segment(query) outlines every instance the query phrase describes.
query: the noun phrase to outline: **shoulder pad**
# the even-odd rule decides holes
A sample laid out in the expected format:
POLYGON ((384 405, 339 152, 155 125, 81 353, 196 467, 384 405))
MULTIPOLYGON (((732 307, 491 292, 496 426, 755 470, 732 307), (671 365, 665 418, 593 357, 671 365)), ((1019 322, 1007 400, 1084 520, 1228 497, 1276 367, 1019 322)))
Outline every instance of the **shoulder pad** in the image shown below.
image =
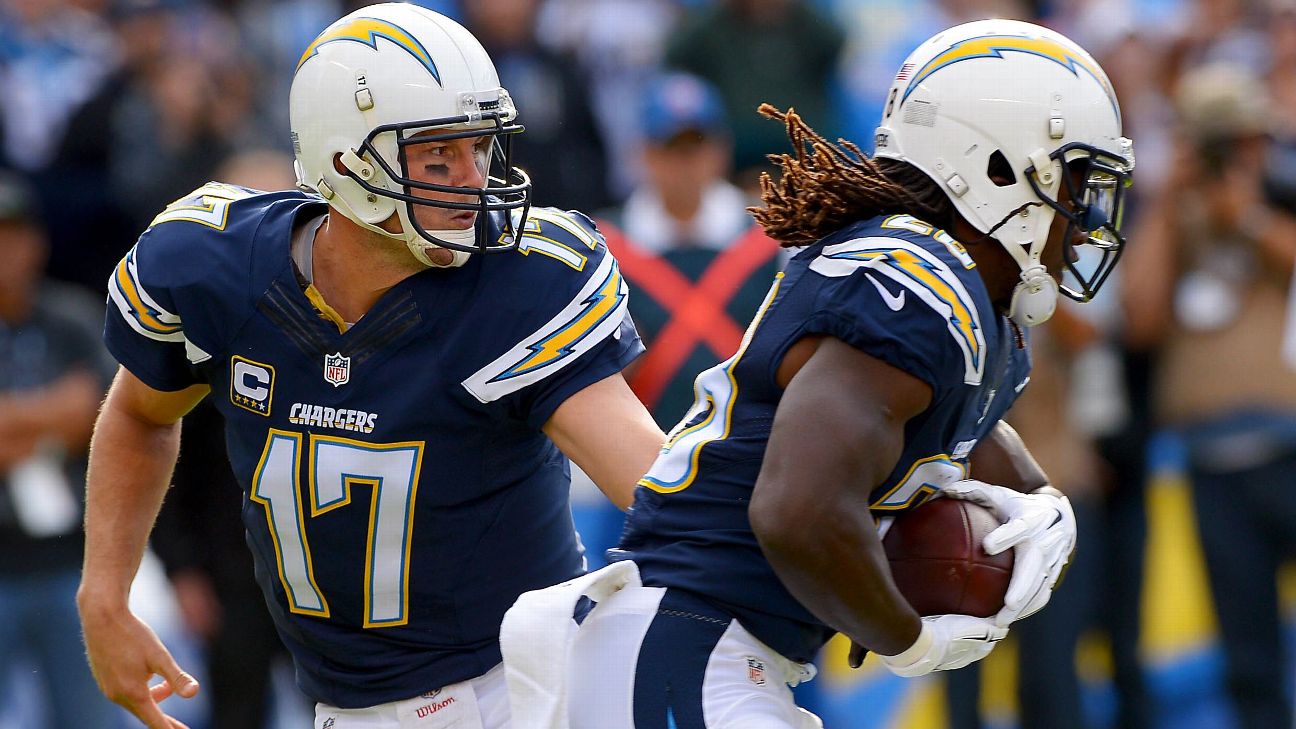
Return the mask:
MULTIPOLYGON (((963 363, 963 381, 969 384, 980 383, 984 375, 986 343, 981 311, 973 293, 976 273, 958 265, 951 265, 957 258, 951 253, 941 254, 944 243, 929 237, 920 242, 909 236, 882 235, 854 239, 826 246, 809 265, 810 270, 828 278, 841 279, 857 273, 867 278, 884 305, 899 315, 906 307, 905 294, 916 299, 938 315, 946 331, 961 352, 963 363)), ((921 337, 922 320, 906 315, 907 337, 921 337)))
POLYGON ((521 255, 528 256, 534 253, 551 257, 578 271, 583 271, 591 258, 598 259, 606 249, 604 238, 593 221, 583 214, 576 211, 561 211, 555 208, 535 208, 529 212, 517 250, 521 255))
MULTIPOLYGON (((275 203, 286 201, 302 204, 313 199, 298 192, 266 193, 218 183, 209 183, 172 204, 157 216, 117 267, 109 281, 109 298, 131 329, 148 338, 164 341, 186 341, 191 347, 201 341, 206 348, 218 344, 223 328, 241 317, 259 283, 249 278, 255 261, 254 238, 267 219, 275 203)), ((292 204, 274 219, 281 224, 290 224, 292 204)))
POLYGON ((617 334, 627 316, 628 288, 613 256, 609 254, 602 236, 589 218, 577 213, 544 208, 532 211, 518 249, 525 257, 535 252, 556 259, 574 271, 544 261, 542 266, 527 266, 525 277, 535 294, 524 316, 513 316, 508 326, 517 327, 515 345, 464 381, 464 386, 485 403, 553 375, 607 338, 617 334))

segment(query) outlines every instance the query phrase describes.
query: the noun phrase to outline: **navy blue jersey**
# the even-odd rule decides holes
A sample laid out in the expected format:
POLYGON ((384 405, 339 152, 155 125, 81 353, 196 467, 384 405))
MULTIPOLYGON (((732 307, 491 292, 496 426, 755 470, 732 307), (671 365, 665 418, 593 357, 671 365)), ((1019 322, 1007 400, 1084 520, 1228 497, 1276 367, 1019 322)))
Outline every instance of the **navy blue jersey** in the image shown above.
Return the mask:
POLYGON ((734 356, 697 376, 696 399, 640 485, 621 543, 608 556, 637 561, 647 585, 681 588, 706 596, 735 614, 757 638, 794 660, 808 661, 832 633, 791 596, 764 557, 749 524, 747 511, 782 392, 776 381, 776 369, 790 346, 809 334, 833 336, 928 383, 934 392, 929 407, 906 424, 904 449, 892 473, 872 492, 872 507, 879 516, 913 508, 944 485, 965 477, 967 456, 1007 410, 1028 378, 1030 363, 1020 330, 995 311, 972 259, 954 239, 909 216, 891 216, 855 224, 799 252, 777 278, 734 356))
POLYGON ((211 183, 159 215, 118 267, 111 281, 106 342, 120 362, 147 385, 167 391, 205 382, 225 418, 230 462, 245 492, 243 518, 258 577, 281 635, 296 659, 300 686, 310 698, 345 708, 367 706, 407 697, 481 674, 501 660, 496 639, 503 614, 520 593, 572 578, 583 569, 568 506, 569 463, 540 429, 566 397, 622 369, 643 349, 626 313, 628 291, 592 222, 577 214, 534 209, 518 251, 472 257, 462 268, 425 270, 395 285, 347 332, 321 315, 289 254, 293 226, 326 213, 324 201, 297 192, 262 193, 211 183))

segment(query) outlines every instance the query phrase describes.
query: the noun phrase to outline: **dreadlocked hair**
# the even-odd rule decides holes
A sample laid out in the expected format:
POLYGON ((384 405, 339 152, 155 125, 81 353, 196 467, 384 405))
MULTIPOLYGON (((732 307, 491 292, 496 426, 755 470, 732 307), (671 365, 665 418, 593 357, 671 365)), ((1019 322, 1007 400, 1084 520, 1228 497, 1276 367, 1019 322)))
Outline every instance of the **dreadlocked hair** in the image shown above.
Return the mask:
POLYGON ((943 191, 924 173, 906 162, 886 158, 870 159, 853 143, 844 139, 832 144, 806 124, 792 108, 784 112, 765 102, 759 107, 759 114, 785 124, 793 154, 770 154, 767 158, 781 167, 782 173, 777 183, 766 173, 762 173, 760 181, 763 206, 748 209, 767 234, 785 247, 807 245, 854 222, 886 214, 910 214, 930 224, 945 228, 951 227, 954 209, 943 191))

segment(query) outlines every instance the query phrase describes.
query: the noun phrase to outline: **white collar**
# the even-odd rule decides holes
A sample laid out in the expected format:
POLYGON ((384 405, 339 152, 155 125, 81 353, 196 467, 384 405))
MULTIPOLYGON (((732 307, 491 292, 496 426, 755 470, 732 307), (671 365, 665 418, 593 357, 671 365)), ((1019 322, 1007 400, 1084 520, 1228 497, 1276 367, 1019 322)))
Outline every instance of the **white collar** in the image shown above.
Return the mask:
POLYGON ((719 179, 707 188, 698 211, 692 220, 681 225, 668 215, 659 195, 645 184, 633 192, 623 207, 622 224, 627 237, 642 249, 654 253, 661 253, 677 247, 684 241, 709 250, 723 250, 754 223, 745 209, 752 202, 740 189, 725 181, 719 179))

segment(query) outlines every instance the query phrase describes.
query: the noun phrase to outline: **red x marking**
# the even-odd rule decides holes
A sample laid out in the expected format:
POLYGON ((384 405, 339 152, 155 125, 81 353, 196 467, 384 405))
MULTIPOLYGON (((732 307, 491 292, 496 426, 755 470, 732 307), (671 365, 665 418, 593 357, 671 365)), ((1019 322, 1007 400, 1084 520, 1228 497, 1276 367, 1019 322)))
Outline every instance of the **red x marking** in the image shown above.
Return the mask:
POLYGON ((655 407, 668 384, 675 378, 697 345, 702 342, 721 360, 736 352, 743 336, 743 328, 725 311, 728 304, 754 272, 777 254, 779 245, 767 236, 759 226, 754 226, 716 257, 695 284, 668 262, 635 246, 620 230, 604 221, 599 221, 598 226, 624 274, 635 287, 631 294, 645 293, 671 314, 668 322, 651 342, 630 379, 630 386, 649 410, 655 407))

